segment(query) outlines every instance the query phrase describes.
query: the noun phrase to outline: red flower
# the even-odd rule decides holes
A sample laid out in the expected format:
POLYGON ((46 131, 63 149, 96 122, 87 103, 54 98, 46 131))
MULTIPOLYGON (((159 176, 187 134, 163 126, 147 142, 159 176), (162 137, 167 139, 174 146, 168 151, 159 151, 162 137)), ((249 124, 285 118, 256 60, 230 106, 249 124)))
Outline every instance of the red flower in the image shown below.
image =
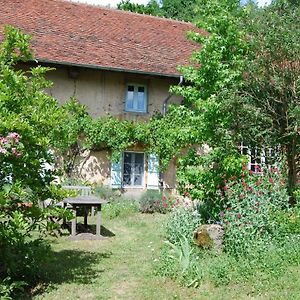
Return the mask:
POLYGON ((164 203, 163 204, 163 205, 166 209, 168 206, 168 204, 166 202, 164 203))
POLYGON ((233 208, 229 207, 228 206, 227 211, 231 211, 232 209, 233 208))
POLYGON ((273 185, 274 181, 273 178, 269 177, 268 179, 269 183, 272 183, 273 185))
POLYGON ((236 216, 236 218, 237 220, 241 218, 241 214, 239 212, 236 216))
POLYGON ((261 172, 261 169, 259 165, 255 165, 255 171, 257 172, 261 172))

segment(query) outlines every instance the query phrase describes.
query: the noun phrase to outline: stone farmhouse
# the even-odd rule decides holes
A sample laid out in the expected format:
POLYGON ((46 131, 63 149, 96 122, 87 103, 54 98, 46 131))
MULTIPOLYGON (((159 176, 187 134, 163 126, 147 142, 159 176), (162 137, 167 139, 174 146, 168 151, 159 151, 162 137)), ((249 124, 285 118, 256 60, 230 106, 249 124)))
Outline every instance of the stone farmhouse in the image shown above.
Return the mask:
MULTIPOLYGON (((192 52, 199 46, 188 40, 186 36, 188 31, 197 30, 192 24, 178 21, 100 7, 60 0, 0 0, 0 29, 2 33, 6 23, 15 26, 32 36, 32 48, 36 61, 31 62, 56 68, 48 74, 48 79, 54 83, 48 92, 62 104, 74 95, 81 103, 86 105, 91 116, 97 117, 109 114, 120 119, 139 120, 146 120, 156 111, 162 112, 165 106, 171 103, 180 103, 182 98, 169 94, 169 87, 180 83, 182 79, 177 69, 177 65, 187 65, 192 52)), ((175 166, 173 162, 164 174, 159 174, 157 167, 159 159, 153 155, 147 155, 141 146, 135 146, 124 152, 120 163, 112 165, 108 157, 109 151, 90 151, 86 156, 78 171, 82 179, 114 187, 122 187, 127 190, 133 189, 142 190, 149 188, 158 188, 161 184, 166 188, 175 188, 175 166)))

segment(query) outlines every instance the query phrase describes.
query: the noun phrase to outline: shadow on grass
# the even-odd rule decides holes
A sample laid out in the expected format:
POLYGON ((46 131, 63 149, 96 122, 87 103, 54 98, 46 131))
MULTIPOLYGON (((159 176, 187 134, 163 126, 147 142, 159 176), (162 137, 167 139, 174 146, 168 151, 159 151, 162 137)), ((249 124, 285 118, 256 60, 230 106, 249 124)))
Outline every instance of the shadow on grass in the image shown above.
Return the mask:
POLYGON ((39 281, 36 286, 32 288, 31 293, 18 298, 16 299, 31 299, 35 296, 43 293, 47 290, 55 289, 55 285, 65 283, 90 284, 106 270, 97 268, 96 268, 103 260, 109 258, 112 253, 108 252, 100 253, 76 250, 60 250, 62 251, 50 253, 44 265, 44 269, 41 273, 39 281))

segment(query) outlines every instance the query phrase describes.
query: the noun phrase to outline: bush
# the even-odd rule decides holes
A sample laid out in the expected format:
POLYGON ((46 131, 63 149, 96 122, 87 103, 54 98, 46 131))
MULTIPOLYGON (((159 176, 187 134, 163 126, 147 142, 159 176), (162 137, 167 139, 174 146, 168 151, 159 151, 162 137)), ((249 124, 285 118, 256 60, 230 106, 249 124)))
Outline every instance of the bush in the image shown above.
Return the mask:
POLYGON ((116 191, 107 187, 101 186, 99 186, 95 188, 95 194, 102 198, 103 198, 109 201, 109 203, 103 206, 103 213, 105 218, 113 219, 119 217, 125 217, 137 212, 139 210, 137 201, 133 200, 123 197, 122 196, 119 191, 116 191))
POLYGON ((140 207, 140 211, 143 213, 154 213, 156 212, 161 213, 165 213, 171 209, 174 202, 171 197, 168 197, 164 195, 161 191, 155 190, 148 190, 142 194, 139 200, 140 207))
POLYGON ((219 213, 225 229, 225 248, 227 252, 237 256, 246 255, 250 255, 254 248, 262 250, 270 245, 277 236, 279 224, 276 219, 271 216, 276 212, 287 209, 289 199, 287 191, 279 173, 276 168, 270 172, 267 170, 263 176, 254 175, 250 172, 238 180, 231 181, 227 181, 224 187, 224 195, 226 206, 224 210, 219 213))
POLYGON ((182 237, 187 238, 190 244, 193 240, 193 233, 196 228, 201 224, 201 218, 197 210, 194 206, 175 206, 171 212, 167 220, 165 227, 165 236, 168 241, 173 244, 180 244, 182 237))
POLYGON ((14 281, 12 282, 10 277, 7 277, 2 280, 0 278, 0 299, 5 300, 9 300, 14 299, 10 296, 12 295, 16 292, 18 292, 23 291, 23 287, 26 285, 25 282, 21 281, 14 281))

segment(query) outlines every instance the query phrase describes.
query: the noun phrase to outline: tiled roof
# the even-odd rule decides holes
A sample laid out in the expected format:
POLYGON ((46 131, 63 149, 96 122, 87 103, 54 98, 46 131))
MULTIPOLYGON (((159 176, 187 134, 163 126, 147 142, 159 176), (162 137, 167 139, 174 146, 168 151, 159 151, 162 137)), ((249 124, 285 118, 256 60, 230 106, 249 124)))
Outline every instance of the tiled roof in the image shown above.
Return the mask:
POLYGON ((192 24, 178 21, 111 9, 59 0, 0 0, 0 27, 2 32, 3 25, 10 24, 19 28, 33 36, 32 47, 36 58, 41 61, 86 66, 99 68, 175 76, 179 74, 175 68, 179 65, 185 65, 189 63, 189 58, 193 50, 200 46, 186 39, 187 31, 196 30, 192 24))

